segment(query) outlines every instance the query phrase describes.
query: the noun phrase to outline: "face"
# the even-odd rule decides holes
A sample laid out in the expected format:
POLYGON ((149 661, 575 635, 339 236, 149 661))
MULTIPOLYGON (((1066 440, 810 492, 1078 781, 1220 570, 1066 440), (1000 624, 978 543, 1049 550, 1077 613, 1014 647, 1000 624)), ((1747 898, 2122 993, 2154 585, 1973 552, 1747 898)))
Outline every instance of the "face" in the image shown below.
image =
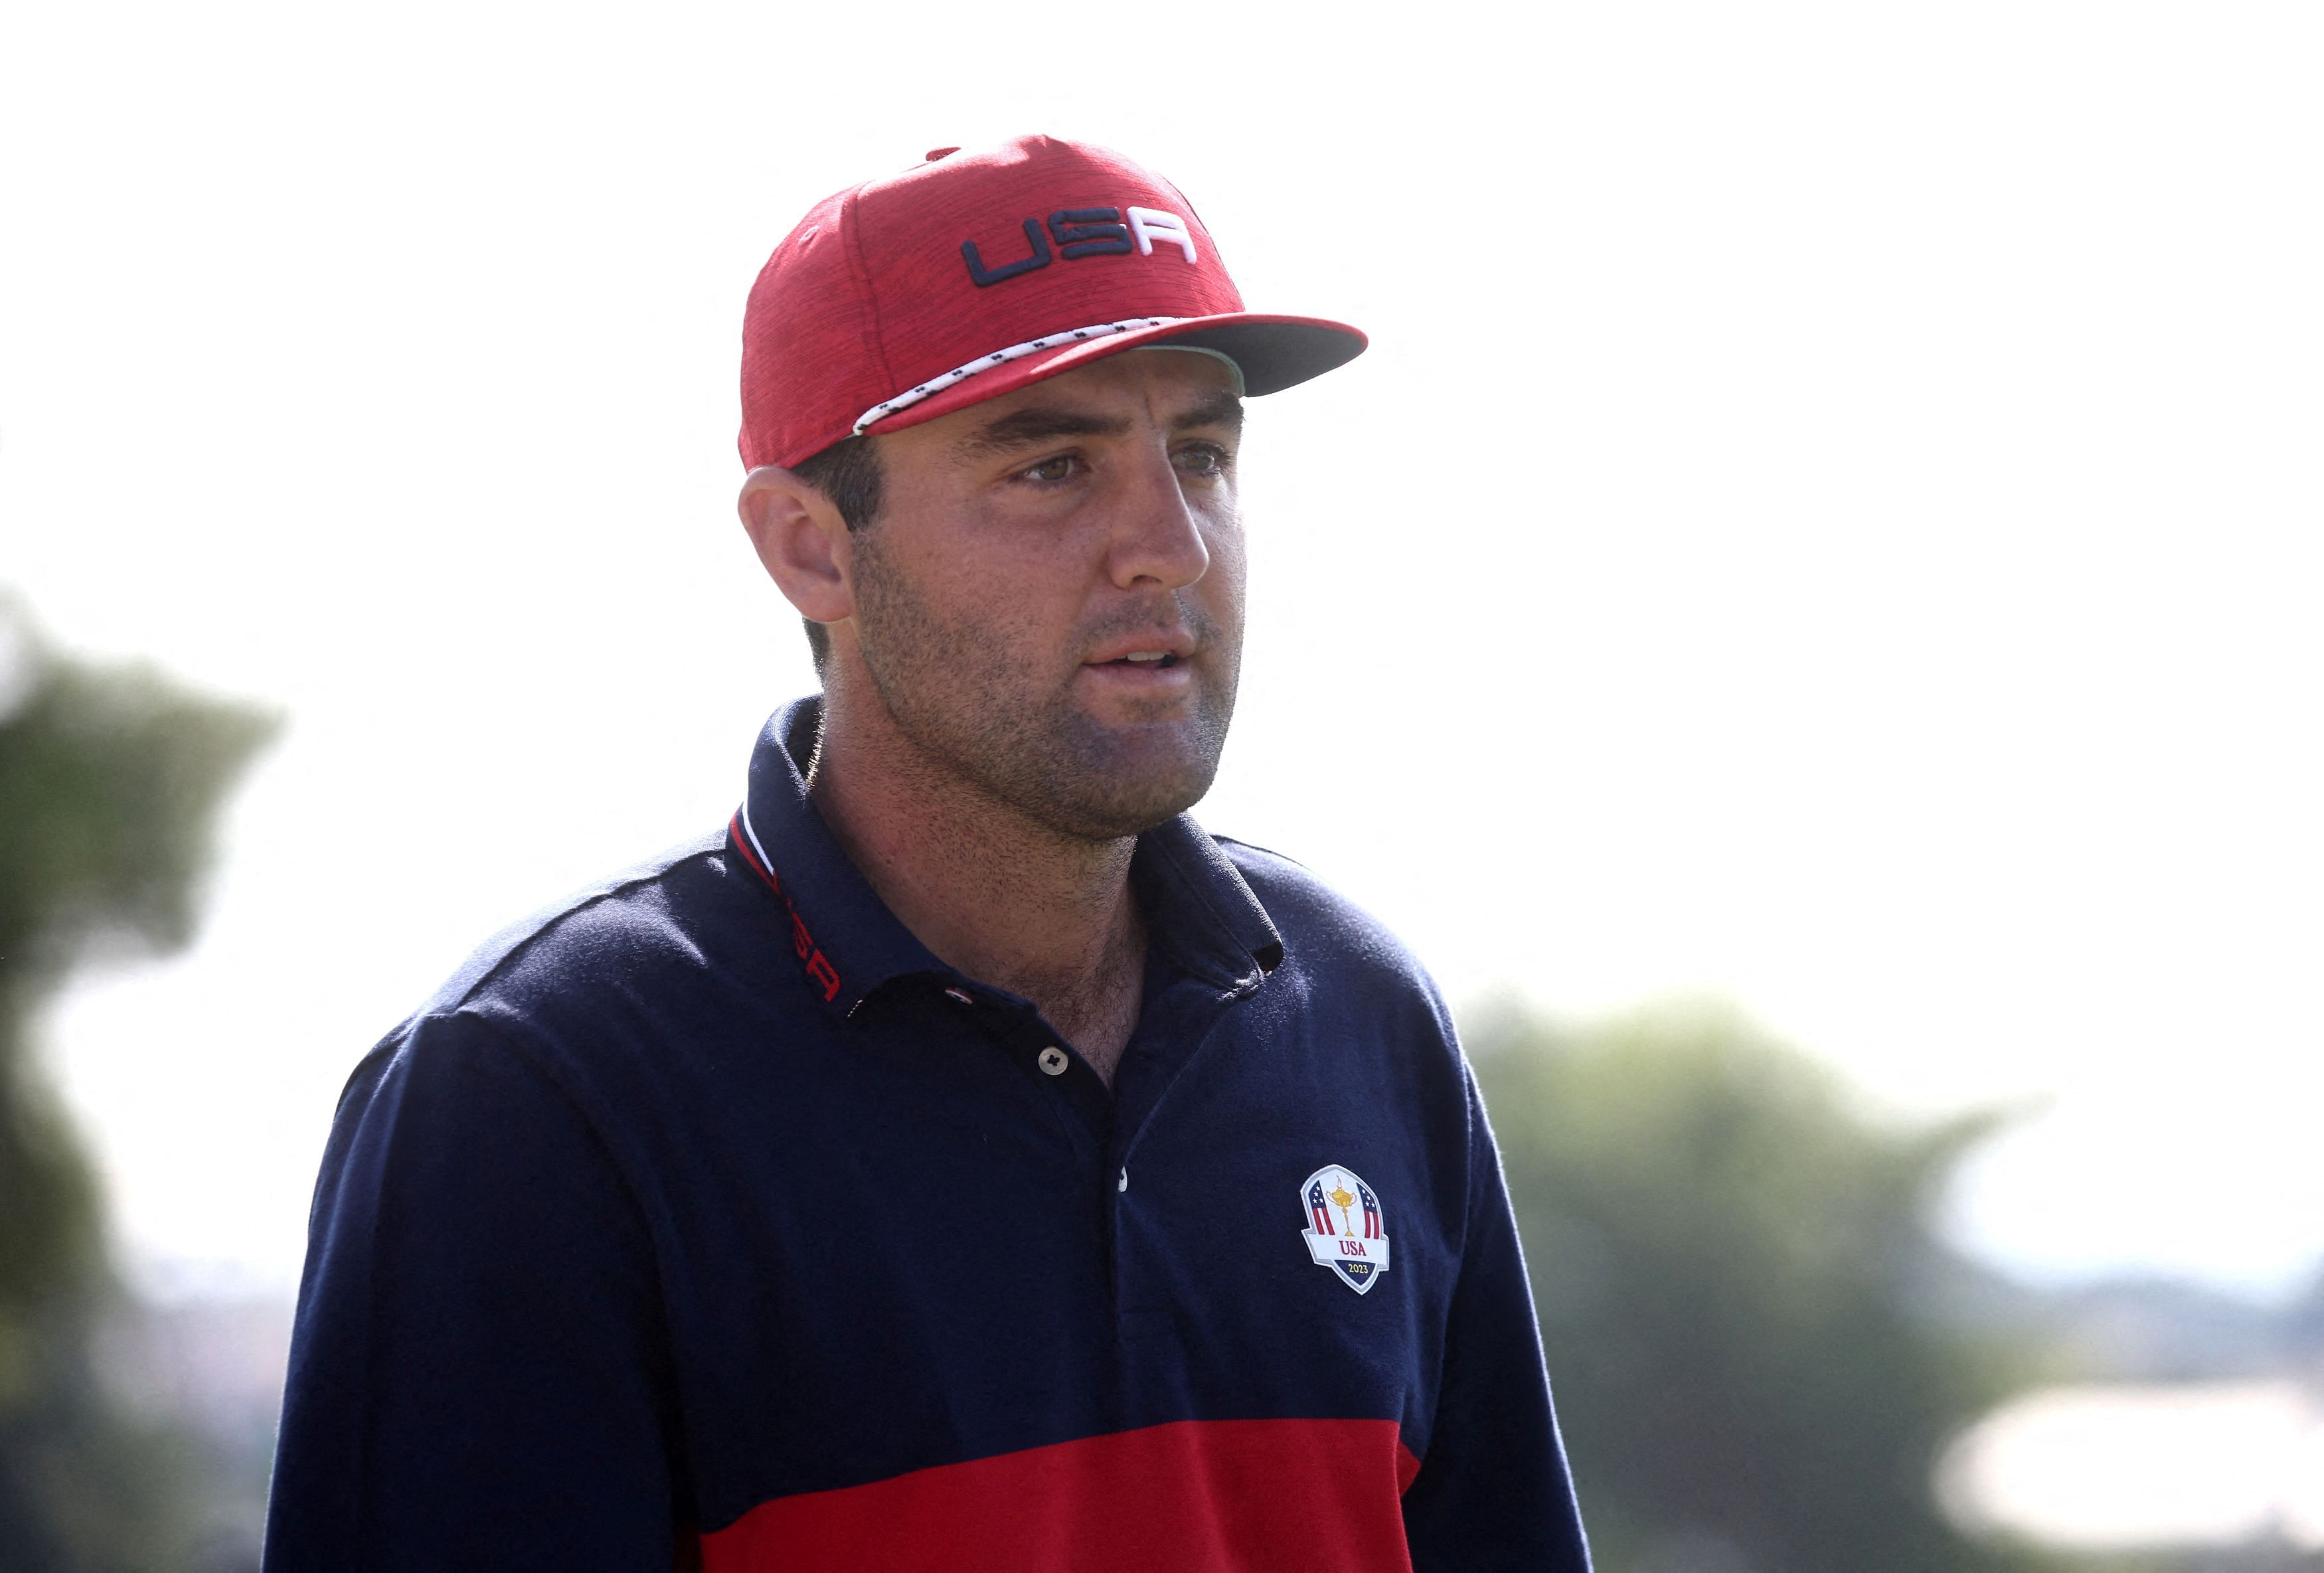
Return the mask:
POLYGON ((863 669, 900 732, 927 764, 1061 832, 1097 840, 1132 834, 1166 821, 1202 797, 1213 777, 1233 707, 1241 642, 1245 562, 1234 473, 1241 416, 1230 369, 1211 356, 1138 349, 877 440, 883 475, 881 516, 851 540, 854 643, 863 669))

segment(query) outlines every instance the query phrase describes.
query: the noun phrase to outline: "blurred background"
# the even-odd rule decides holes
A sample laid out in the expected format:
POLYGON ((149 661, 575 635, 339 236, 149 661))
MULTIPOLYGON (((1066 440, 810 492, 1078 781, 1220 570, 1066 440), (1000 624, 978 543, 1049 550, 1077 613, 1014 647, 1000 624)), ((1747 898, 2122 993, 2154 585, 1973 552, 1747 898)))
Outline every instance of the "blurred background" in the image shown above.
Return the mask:
POLYGON ((496 926, 590 878, 724 821, 762 716, 813 683, 802 639, 733 524, 739 310, 765 253, 814 199, 940 147, 1039 129, 1123 147, 1191 194, 1255 307, 1348 317, 1375 342, 1346 372, 1254 407, 1244 476, 1255 575, 1242 712, 1205 823, 1299 857, 1403 933, 1458 1001, 1507 1154, 1585 1513, 1609 1573, 2324 1568, 2323 741, 2324 452, 2324 12, 2299 4, 1228 8, 290 6, 20 5, 0 31, 0 1569, 234 1569, 252 1566, 309 1191, 337 1088, 356 1058, 496 926))

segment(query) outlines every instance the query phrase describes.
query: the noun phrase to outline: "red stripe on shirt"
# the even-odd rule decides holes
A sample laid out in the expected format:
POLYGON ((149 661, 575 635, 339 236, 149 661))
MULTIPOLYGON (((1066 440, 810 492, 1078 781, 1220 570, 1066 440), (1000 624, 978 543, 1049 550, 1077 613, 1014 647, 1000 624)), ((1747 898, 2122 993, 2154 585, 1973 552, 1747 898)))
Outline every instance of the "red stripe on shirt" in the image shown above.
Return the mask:
POLYGON ((741 821, 741 814, 739 810, 730 818, 729 832, 730 838, 745 862, 770 888, 780 894, 779 885, 771 870, 761 862, 752 848, 741 821))
POLYGON ((774 1499, 702 1540, 704 1573, 1410 1573, 1399 1500, 1419 1467, 1390 1421, 1181 1421, 908 1473, 868 1485, 774 1499))
POLYGON ((795 949, 808 975, 820 989, 826 1002, 835 998, 844 985, 835 967, 818 947, 788 892, 782 888, 779 877, 754 854, 743 822, 741 809, 730 818, 729 839, 746 863, 783 903, 791 922, 795 949))

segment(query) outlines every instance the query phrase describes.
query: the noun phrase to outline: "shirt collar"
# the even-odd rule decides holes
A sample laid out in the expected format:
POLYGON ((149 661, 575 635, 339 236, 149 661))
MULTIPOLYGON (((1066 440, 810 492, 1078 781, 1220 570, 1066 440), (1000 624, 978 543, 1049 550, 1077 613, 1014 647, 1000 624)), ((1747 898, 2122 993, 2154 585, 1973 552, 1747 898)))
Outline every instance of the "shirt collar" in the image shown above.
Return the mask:
MULTIPOLYGON (((752 752, 745 801, 729 823, 729 845, 780 906, 791 944, 814 993, 839 1016, 852 1015, 866 998, 892 981, 916 974, 952 981, 959 976, 932 954, 883 904, 832 833, 808 796, 804 763, 811 759, 820 725, 820 699, 813 696, 794 702, 770 716, 752 752)), ((1229 993, 1249 992, 1281 961, 1283 942, 1267 913, 1221 848, 1186 814, 1140 835, 1130 872, 1148 924, 1150 945, 1183 969, 1229 993)))

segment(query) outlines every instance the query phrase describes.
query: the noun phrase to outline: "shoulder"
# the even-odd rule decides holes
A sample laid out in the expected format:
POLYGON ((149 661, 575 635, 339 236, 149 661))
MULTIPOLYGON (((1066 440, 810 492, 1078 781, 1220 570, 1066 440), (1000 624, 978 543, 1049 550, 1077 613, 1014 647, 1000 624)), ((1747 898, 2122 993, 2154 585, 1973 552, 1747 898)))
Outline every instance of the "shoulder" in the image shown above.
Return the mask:
POLYGON ((510 924, 480 945, 423 1007, 420 1016, 447 1014, 488 998, 524 996, 544 989, 561 991, 604 981, 608 961, 642 960, 664 953, 693 952, 688 909, 715 884, 723 871, 724 837, 719 834, 700 838, 601 879, 510 924))
POLYGON ((1414 953, 1380 920, 1330 886, 1305 866, 1278 852, 1226 836, 1212 836, 1266 910, 1284 939, 1284 966, 1307 975, 1333 975, 1416 998, 1441 1018, 1444 1014, 1434 983, 1414 953))
POLYGON ((736 878, 722 837, 704 837, 596 882, 504 929, 480 946, 430 999, 382 1038, 354 1068, 339 1097, 325 1170, 327 1189, 377 1187, 387 1174, 438 1175, 454 1189, 471 1169, 466 1152, 506 1148, 545 1172, 580 1172, 619 1146, 609 1136, 654 1097, 674 1054, 712 1035, 720 1005, 702 985, 706 975, 734 970, 736 954, 747 949, 755 894, 736 878))
POLYGON ((705 973, 721 970, 740 948, 752 917, 762 917, 728 857, 723 835, 705 836, 594 883, 506 927, 479 946, 429 1000, 379 1043, 355 1072, 350 1091, 433 1057, 521 1062, 572 1095, 592 1077, 583 1068, 650 1053, 655 1041, 668 1037, 671 1015, 702 994, 705 973))

